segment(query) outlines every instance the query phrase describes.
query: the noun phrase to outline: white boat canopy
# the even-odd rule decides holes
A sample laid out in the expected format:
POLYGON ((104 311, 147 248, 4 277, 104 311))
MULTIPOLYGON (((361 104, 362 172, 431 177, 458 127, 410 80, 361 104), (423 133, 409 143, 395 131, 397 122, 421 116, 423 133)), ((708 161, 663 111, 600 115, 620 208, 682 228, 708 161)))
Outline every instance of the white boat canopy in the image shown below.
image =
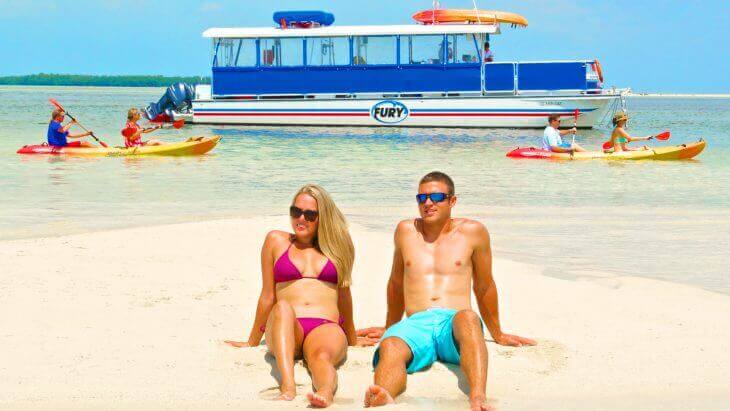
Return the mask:
POLYGON ((203 37, 208 38, 268 38, 301 37, 335 37, 358 36, 417 35, 462 34, 484 33, 489 34, 500 34, 499 24, 439 24, 437 25, 384 25, 362 26, 331 26, 311 28, 288 28, 284 29, 276 27, 256 28, 210 28, 203 33, 203 37))

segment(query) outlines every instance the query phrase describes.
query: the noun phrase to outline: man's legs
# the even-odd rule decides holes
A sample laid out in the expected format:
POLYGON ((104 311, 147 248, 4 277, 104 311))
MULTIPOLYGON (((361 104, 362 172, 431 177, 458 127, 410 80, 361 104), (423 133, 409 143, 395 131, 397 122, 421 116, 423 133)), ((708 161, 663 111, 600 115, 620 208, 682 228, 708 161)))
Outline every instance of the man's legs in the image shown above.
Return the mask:
POLYGON ((382 341, 379 347, 379 361, 375 370, 374 385, 370 386, 366 392, 364 402, 365 407, 370 407, 381 406, 394 402, 394 398, 401 394, 406 389, 407 371, 407 365, 411 360, 413 355, 409 347, 402 339, 395 337, 388 337, 382 341))
POLYGON ((485 410, 489 409, 486 401, 486 386, 488 362, 488 355, 481 321, 478 315, 472 310, 462 310, 455 314, 453 321, 453 334, 459 348, 460 356, 460 363, 462 371, 466 377, 470 389, 469 396, 472 410, 485 410))

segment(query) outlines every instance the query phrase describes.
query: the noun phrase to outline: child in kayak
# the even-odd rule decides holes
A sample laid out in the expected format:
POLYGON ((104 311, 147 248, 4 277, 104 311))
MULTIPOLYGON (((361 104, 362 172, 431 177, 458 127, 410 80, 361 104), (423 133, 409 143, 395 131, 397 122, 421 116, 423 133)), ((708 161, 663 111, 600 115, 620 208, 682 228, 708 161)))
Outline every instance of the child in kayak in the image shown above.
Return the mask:
POLYGON ((128 120, 124 128, 121 132, 125 140, 125 147, 150 146, 163 145, 163 142, 153 139, 146 141, 142 141, 141 136, 143 134, 149 133, 162 127, 158 126, 142 129, 137 123, 141 117, 139 110, 135 108, 131 108, 128 112, 127 116, 128 120))
POLYGON ((644 137, 633 137, 626 132, 625 128, 624 128, 629 118, 627 114, 623 112, 619 112, 614 115, 612 122, 615 128, 612 133, 610 141, 614 152, 623 151, 627 151, 648 150, 649 146, 644 146, 641 148, 632 149, 627 147, 627 143, 635 141, 647 141, 651 140, 655 137, 652 135, 644 137))
POLYGON ((47 141, 49 145, 59 147, 94 147, 94 145, 85 141, 76 141, 68 142, 68 139, 77 139, 92 135, 92 131, 75 135, 69 134, 69 130, 73 125, 77 124, 76 120, 73 120, 64 126, 62 123, 65 117, 65 113, 61 110, 57 109, 52 112, 51 120, 48 127, 47 136, 47 141))

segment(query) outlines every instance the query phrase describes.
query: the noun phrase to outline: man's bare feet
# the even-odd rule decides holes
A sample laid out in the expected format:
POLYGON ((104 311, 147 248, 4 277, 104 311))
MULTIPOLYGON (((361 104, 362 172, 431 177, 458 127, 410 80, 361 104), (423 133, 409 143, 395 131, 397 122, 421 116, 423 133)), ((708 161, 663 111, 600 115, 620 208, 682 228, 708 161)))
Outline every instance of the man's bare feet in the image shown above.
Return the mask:
POLYGON ((293 401, 296 396, 296 388, 294 387, 290 387, 292 388, 282 386, 280 389, 280 395, 275 398, 275 400, 292 401, 293 401))
POLYGON ((364 403, 364 407, 375 407, 382 406, 395 403, 395 401, 387 390, 377 385, 371 385, 367 390, 365 394, 364 403))
POLYGON ((494 411, 494 408, 490 406, 487 402, 486 397, 482 396, 477 396, 470 398, 470 406, 472 411, 494 411))
POLYGON ((316 392, 318 393, 308 393, 307 396, 311 406, 315 408, 324 408, 328 407, 332 404, 333 400, 332 394, 316 392))

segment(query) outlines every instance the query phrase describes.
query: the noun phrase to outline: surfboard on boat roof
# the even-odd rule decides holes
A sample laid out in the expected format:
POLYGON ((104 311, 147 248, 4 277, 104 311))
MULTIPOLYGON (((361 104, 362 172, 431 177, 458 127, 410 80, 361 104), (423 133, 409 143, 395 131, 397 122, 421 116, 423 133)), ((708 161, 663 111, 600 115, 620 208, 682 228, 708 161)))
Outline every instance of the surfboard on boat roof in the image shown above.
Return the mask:
POLYGON ((325 26, 329 26, 333 24, 335 20, 334 15, 328 12, 312 10, 306 11, 278 11, 273 14, 273 19, 275 23, 279 24, 281 28, 294 27, 301 28, 305 28, 325 26))
POLYGON ((420 11, 412 16, 415 21, 424 24, 461 24, 465 23, 472 24, 490 24, 507 23, 514 26, 527 27, 528 23, 527 19, 519 14, 508 12, 488 10, 462 9, 429 9, 420 11))

